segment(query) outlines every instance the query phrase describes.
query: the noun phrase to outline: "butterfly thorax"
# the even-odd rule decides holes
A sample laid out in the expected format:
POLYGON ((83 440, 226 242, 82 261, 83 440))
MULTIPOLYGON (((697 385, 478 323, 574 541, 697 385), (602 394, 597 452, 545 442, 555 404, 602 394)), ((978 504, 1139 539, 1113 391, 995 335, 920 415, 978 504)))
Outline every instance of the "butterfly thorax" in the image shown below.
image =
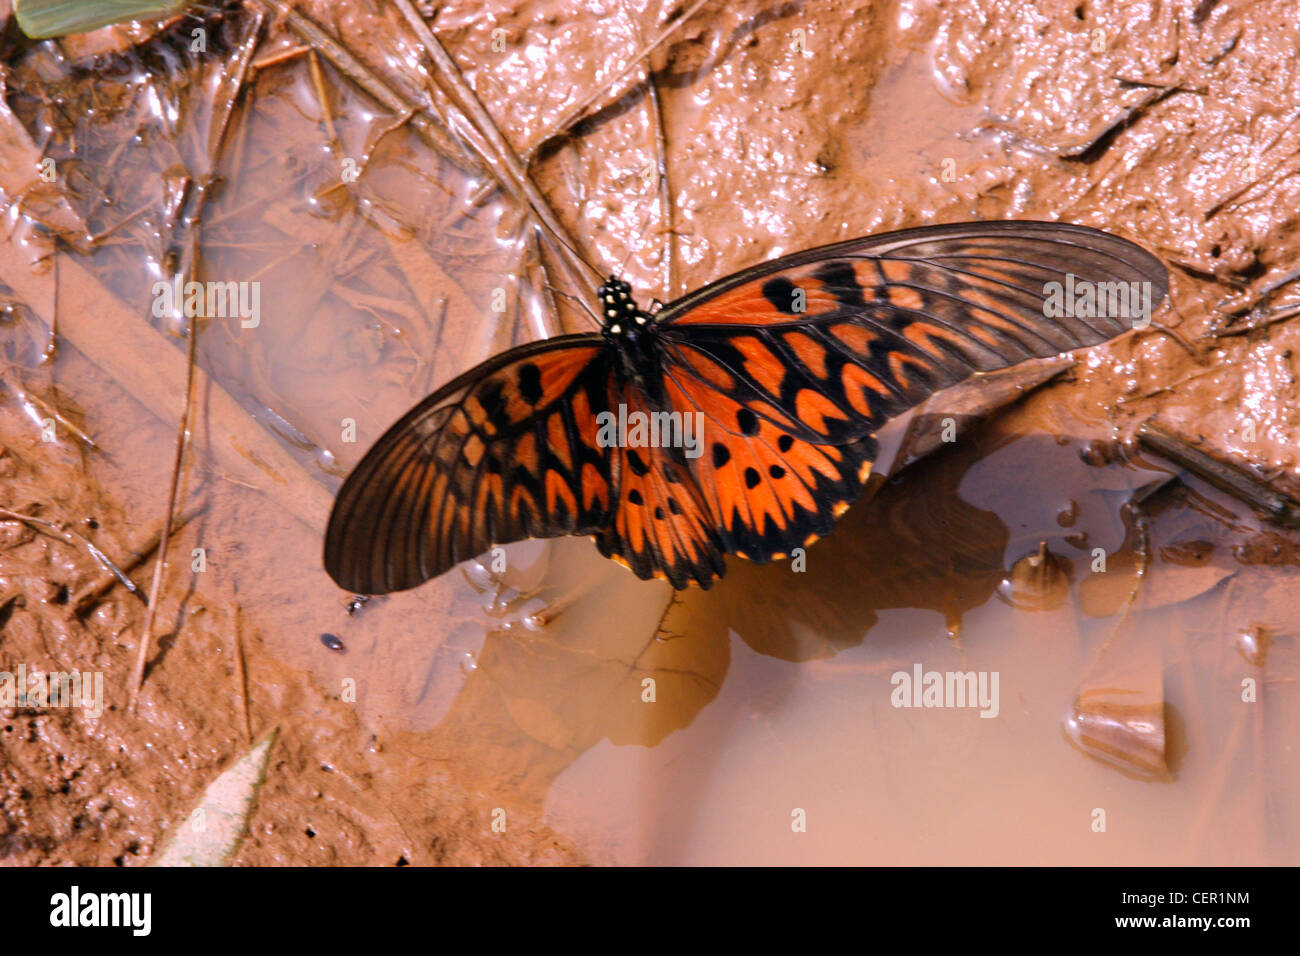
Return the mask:
POLYGON ((597 295, 603 318, 602 334, 618 351, 621 361, 621 369, 625 377, 646 389, 653 400, 658 389, 647 388, 659 368, 659 350, 656 340, 656 325, 651 315, 640 309, 632 298, 630 284, 612 276, 598 288, 597 295))

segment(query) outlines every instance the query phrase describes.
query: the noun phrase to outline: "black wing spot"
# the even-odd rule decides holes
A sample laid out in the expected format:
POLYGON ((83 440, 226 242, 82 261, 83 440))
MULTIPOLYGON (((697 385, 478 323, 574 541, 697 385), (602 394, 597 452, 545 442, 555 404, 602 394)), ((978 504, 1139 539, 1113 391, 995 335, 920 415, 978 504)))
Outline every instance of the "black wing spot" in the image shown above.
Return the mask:
POLYGON ((783 453, 788 453, 793 446, 794 442, 793 437, 787 434, 782 434, 778 439, 778 448, 783 453))
POLYGON ((665 512, 662 506, 656 506, 654 510, 654 516, 656 520, 660 521, 664 520, 665 516, 665 512))
POLYGON ((536 405, 542 397, 543 393, 540 370, 536 364, 529 362, 520 366, 518 372, 518 385, 521 396, 531 405, 536 405))
POLYGON ((674 515, 680 515, 684 512, 682 508, 675 498, 670 498, 667 500, 669 512, 674 515))
POLYGON ((784 477, 786 473, 785 469, 778 465, 772 465, 769 469, 770 476, 774 479, 780 479, 784 477))
POLYGON ((649 469, 649 465, 645 463, 635 450, 629 449, 627 453, 627 458, 632 471, 636 476, 641 477, 648 473, 649 469))
POLYGON ((490 381, 482 390, 478 397, 488 419, 494 425, 508 424, 506 413, 506 400, 503 383, 499 381, 490 381))
POLYGON ((773 307, 785 314, 797 314, 794 304, 795 293, 798 287, 788 279, 783 277, 775 277, 764 283, 762 289, 762 294, 773 307))
POLYGON ((758 433, 759 427, 759 423, 756 415, 748 409, 742 407, 737 413, 737 423, 742 433, 747 436, 752 436, 758 433))
POLYGON ((638 489, 631 489, 628 494, 628 499, 632 504, 640 506, 644 501, 643 497, 638 489))
POLYGON ((663 475, 666 481, 673 484, 681 483, 680 477, 674 469, 665 463, 662 469, 663 475))
POLYGON ((823 264, 812 274, 834 296, 841 305, 853 308, 864 307, 866 304, 853 265, 843 261, 834 261, 823 264))
POLYGON ((745 469, 744 478, 747 488, 752 489, 758 486, 761 481, 761 477, 756 469, 750 467, 745 469))
POLYGON ((715 443, 712 450, 713 464, 715 468, 720 468, 727 464, 731 457, 731 453, 727 447, 720 443, 715 443))

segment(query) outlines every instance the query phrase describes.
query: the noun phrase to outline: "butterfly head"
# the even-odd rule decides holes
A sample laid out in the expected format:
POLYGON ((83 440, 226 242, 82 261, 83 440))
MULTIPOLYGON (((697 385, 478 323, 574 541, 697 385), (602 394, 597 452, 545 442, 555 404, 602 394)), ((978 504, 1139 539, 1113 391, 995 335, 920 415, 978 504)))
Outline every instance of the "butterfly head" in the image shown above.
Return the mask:
POLYGON ((604 333, 609 336, 634 338, 652 322, 651 317, 637 306, 632 297, 632 289, 628 283, 611 275, 603 284, 598 287, 597 294, 604 322, 604 333))

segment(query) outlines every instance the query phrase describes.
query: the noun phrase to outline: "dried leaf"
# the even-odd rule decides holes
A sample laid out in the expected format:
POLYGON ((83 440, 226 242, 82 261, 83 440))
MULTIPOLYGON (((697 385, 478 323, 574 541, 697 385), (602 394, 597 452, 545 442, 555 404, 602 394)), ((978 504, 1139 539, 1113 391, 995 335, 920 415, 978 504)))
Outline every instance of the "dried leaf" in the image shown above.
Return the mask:
POLYGON ((210 784, 197 806, 175 833, 167 846, 154 862, 154 866, 225 866, 233 858, 246 834, 248 819, 258 792, 264 780, 269 754, 279 732, 277 727, 268 733, 241 758, 210 784))

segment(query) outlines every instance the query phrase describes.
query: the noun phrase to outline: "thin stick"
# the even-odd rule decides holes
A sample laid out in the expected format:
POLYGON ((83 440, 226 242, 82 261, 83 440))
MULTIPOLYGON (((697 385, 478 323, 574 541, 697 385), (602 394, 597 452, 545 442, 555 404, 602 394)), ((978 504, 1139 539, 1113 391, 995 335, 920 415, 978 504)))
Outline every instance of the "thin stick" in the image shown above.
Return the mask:
POLYGON ((253 740, 251 728, 246 671, 246 665, 243 648, 241 623, 242 615, 242 609, 238 603, 234 601, 234 625, 233 629, 234 645, 235 676, 241 700, 241 711, 246 741, 251 744, 253 740))
MULTIPOLYGON (((1203 218, 1209 219, 1259 184, 1266 181, 1288 161, 1284 159, 1273 166, 1261 176, 1257 176, 1249 182, 1235 189, 1212 206, 1203 214, 1203 218)), ((1260 157, 1267 154, 1291 128, 1300 117, 1300 111, 1296 111, 1291 117, 1279 130, 1275 136, 1259 152, 1260 157)))
POLYGON ((99 447, 93 439, 53 407, 34 394, 27 391, 18 383, 13 381, 8 371, 0 371, 0 384, 13 393, 20 403, 29 403, 44 412, 56 422, 64 427, 88 447, 98 449, 99 447))
POLYGON ((1273 488, 1234 463, 1222 461, 1195 447, 1151 421, 1146 421, 1137 429, 1137 438, 1143 446, 1197 476, 1211 485, 1254 508, 1276 523, 1291 528, 1300 527, 1300 503, 1273 488))
POLYGON ((191 316, 187 327, 189 334, 187 370, 183 409, 178 429, 171 474, 167 509, 161 532, 158 553, 148 599, 148 608, 130 681, 129 711, 135 713, 139 694, 142 685, 146 661, 151 642, 173 521, 179 494, 179 480, 185 447, 187 443, 192 405, 198 325, 191 316))
MULTIPOLYGON (((136 712, 154 627, 172 530, 179 498, 181 469, 189 437, 189 425, 192 414, 196 375, 196 353, 199 330, 196 318, 189 315, 186 371, 182 412, 178 427, 169 485, 168 502, 158 546, 158 555, 150 588, 147 612, 129 685, 128 711, 136 712)), ((234 59, 234 69, 228 69, 221 82, 222 103, 214 119, 215 126, 209 139, 209 156, 214 170, 223 149, 236 99, 245 82, 265 17, 258 11, 242 48, 234 59)), ((188 263, 183 263, 177 274, 192 272, 197 253, 197 218, 207 201, 207 184, 197 184, 194 200, 195 218, 189 227, 188 263)))
MULTIPOLYGON (((664 254, 665 258, 665 296, 670 301, 678 295, 676 270, 674 221, 668 175, 666 134, 662 107, 653 70, 647 59, 645 74, 645 82, 650 106, 649 111, 654 131, 657 162, 659 200, 662 212, 662 226, 665 236, 664 254)), ((622 2, 622 7, 625 15, 631 23, 638 42, 642 40, 639 27, 627 11, 626 3, 622 2)))
POLYGON ((259 71, 297 57, 312 50, 311 45, 304 44, 269 53, 251 63, 252 71, 259 71))
POLYGON ((313 84, 315 88, 328 134, 330 145, 338 150, 339 144, 318 55, 315 50, 308 50, 308 61, 313 84))
POLYGON ((284 0, 259 0, 276 13, 299 37, 321 53, 339 70, 370 96, 396 116, 409 116, 411 125, 434 149, 465 172, 482 176, 485 172, 474 157, 442 128, 434 117, 411 104, 359 60, 343 45, 312 20, 300 13, 284 0))
POLYGON ((83 536, 73 531, 59 527, 52 522, 30 515, 20 513, 4 507, 0 507, 0 515, 10 519, 24 522, 74 546, 83 546, 103 568, 130 589, 134 589, 134 585, 122 570, 115 565, 108 556, 93 543, 83 536))
MULTIPOLYGON (((128 549, 126 558, 105 571, 77 594, 72 602, 76 615, 85 617, 116 584, 121 583, 147 607, 147 599, 137 586, 126 576, 149 559, 159 545, 162 535, 162 528, 160 524, 154 527, 141 545, 128 549)), ((201 513, 201 509, 195 508, 187 511, 175 520, 174 527, 180 530, 201 513)))
POLYGON ((560 247, 562 260, 570 271, 577 289, 584 289, 581 266, 588 268, 599 278, 601 273, 579 253, 575 243, 529 175, 524 165, 491 116, 483 106, 457 66, 409 0, 397 0, 397 6, 425 47, 442 82, 455 103, 466 115, 495 152, 505 168, 506 177, 496 177, 514 193, 520 194, 560 247))
MULTIPOLYGON (((134 309, 126 307, 76 256, 59 256, 54 261, 67 281, 59 293, 63 338, 121 386, 126 393, 170 427, 175 425, 175 398, 185 386, 184 351, 177 349, 171 336, 159 332, 134 309)), ((256 489, 317 533, 324 531, 332 503, 332 494, 218 383, 199 369, 197 393, 205 398, 205 420, 210 419, 212 435, 218 439, 204 446, 227 479, 256 489)), ((50 272, 33 273, 21 251, 8 243, 0 244, 0 273, 15 291, 15 298, 24 302, 49 326, 54 309, 47 287, 54 281, 50 272)))
POLYGON ((596 90, 565 114, 561 120, 526 152, 526 157, 530 164, 543 146, 552 139, 569 131, 571 127, 584 118, 594 104, 615 102, 625 94, 627 89, 618 85, 638 68, 641 63, 669 37, 694 16, 710 0, 697 0, 676 20, 664 29, 648 44, 643 47, 631 58, 626 66, 600 89, 596 90))
POLYGON ((258 43, 265 17, 261 11, 255 11, 252 26, 238 51, 227 66, 214 97, 220 104, 213 116, 208 149, 213 168, 208 171, 208 179, 215 173, 215 166, 224 146, 235 104, 246 81, 250 64, 258 43))
MULTIPOLYGON (((600 100, 605 105, 617 101, 627 94, 630 87, 618 85, 635 71, 642 60, 646 58, 674 32, 691 19, 709 0, 698 0, 695 4, 632 57, 627 66, 602 88, 594 91, 576 106, 568 111, 563 118, 526 150, 523 157, 527 166, 531 167, 543 147, 553 139, 569 132, 573 126, 587 117, 591 107, 600 100)), ((477 206, 485 197, 485 191, 481 190, 471 198, 471 205, 477 206)))

